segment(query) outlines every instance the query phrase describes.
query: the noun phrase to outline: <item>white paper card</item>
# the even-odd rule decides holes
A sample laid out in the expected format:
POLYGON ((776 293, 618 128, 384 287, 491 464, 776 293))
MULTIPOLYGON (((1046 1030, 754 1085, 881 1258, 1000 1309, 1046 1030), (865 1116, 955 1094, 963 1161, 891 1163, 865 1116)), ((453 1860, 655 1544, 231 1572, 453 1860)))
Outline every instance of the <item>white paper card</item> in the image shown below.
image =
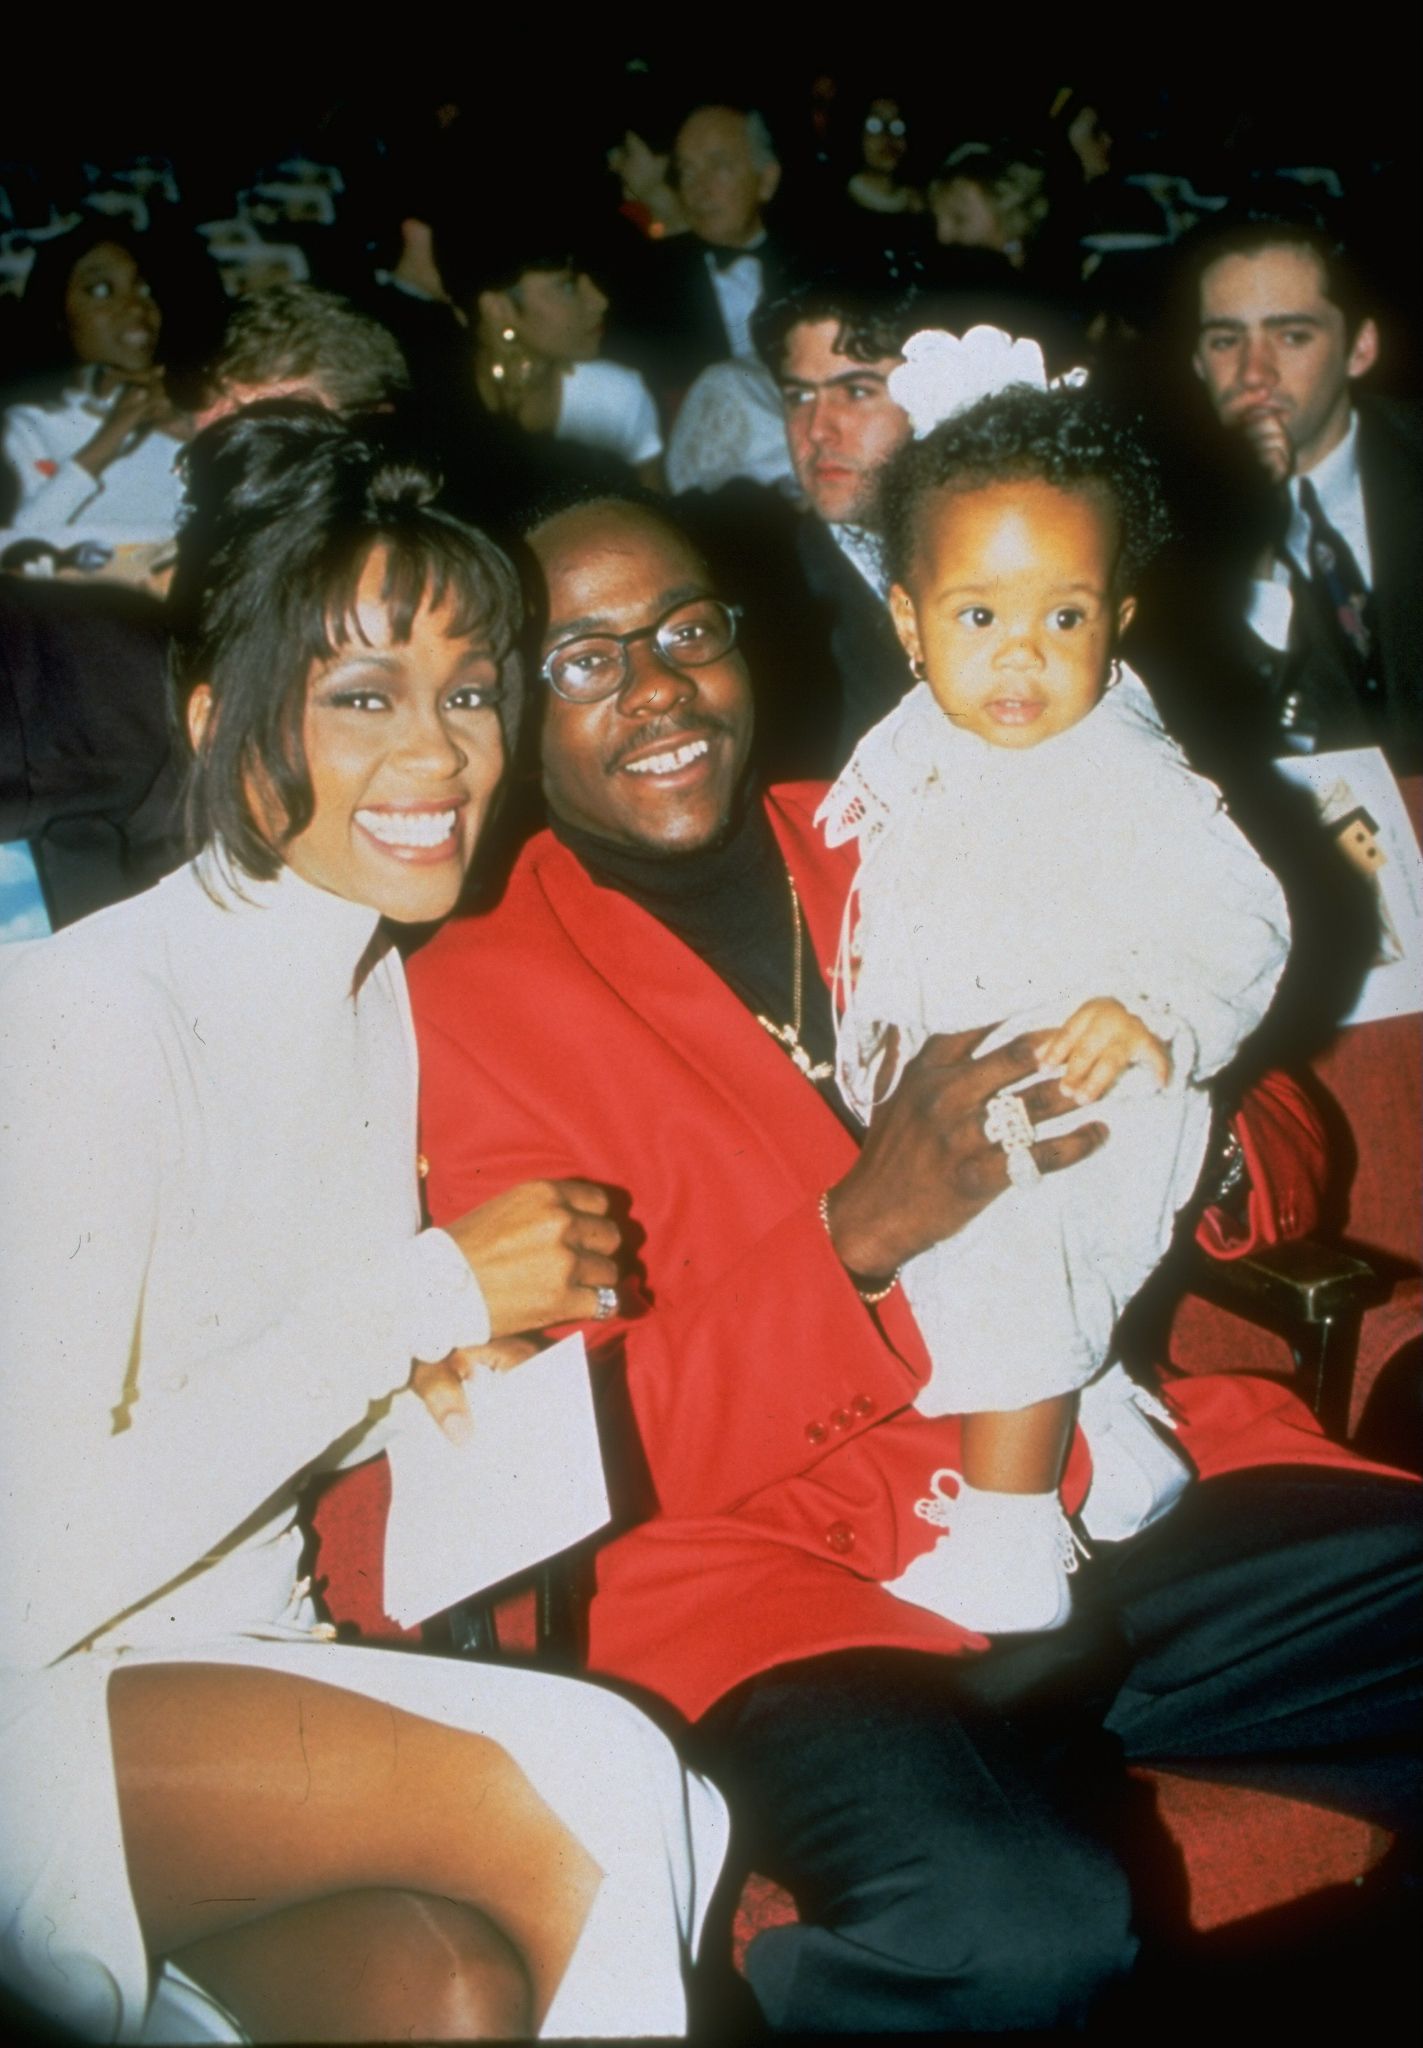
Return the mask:
POLYGON ((1310 756, 1291 756, 1277 763, 1280 772, 1312 792, 1323 825, 1344 858, 1350 859, 1369 879, 1377 895, 1380 947, 1352 1011, 1340 1021, 1349 1025, 1423 1010, 1423 860, 1401 792, 1381 750, 1357 749, 1310 756))
POLYGON ((402 1417, 388 1445, 392 1489, 385 1544, 385 1608, 397 1622, 411 1625, 574 1544, 608 1522, 609 1506, 595 1422, 584 1340, 576 1333, 506 1373, 478 1365, 465 1386, 473 1424, 472 1438, 460 1445, 449 1441, 414 1395, 401 1396, 402 1417))

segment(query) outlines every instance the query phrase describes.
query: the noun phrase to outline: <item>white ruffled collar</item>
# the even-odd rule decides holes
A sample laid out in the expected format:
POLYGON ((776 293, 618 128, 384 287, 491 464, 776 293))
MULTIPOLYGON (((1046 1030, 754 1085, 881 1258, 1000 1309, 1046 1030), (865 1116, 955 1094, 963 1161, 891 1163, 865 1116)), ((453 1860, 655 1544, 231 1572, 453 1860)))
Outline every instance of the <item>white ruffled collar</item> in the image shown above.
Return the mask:
POLYGON ((952 784, 963 773, 1018 782, 1060 772, 1064 749, 1092 754, 1104 721, 1134 722, 1161 731, 1159 715, 1147 688, 1126 664, 1119 664, 1117 678, 1087 716, 1037 749, 1002 748, 954 724, 940 709, 927 682, 919 682, 859 743, 853 756, 815 813, 830 847, 855 837, 867 841, 876 836, 897 806, 913 803, 935 783, 952 784))

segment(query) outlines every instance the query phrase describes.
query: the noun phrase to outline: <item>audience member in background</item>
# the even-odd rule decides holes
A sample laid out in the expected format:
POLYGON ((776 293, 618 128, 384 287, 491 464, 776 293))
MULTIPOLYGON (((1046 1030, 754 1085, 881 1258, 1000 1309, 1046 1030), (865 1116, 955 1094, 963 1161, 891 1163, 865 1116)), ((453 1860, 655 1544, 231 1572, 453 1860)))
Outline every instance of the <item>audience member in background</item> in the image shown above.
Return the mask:
POLYGON ((842 767, 854 745, 912 687, 909 666, 887 611, 888 585, 880 553, 877 502, 882 471, 911 435, 909 417, 887 390, 908 334, 932 322, 913 287, 895 294, 844 274, 806 285, 768 306, 756 320, 756 342, 781 394, 790 457, 808 514, 796 523, 795 549, 801 578, 828 638, 816 724, 817 747, 803 772, 825 772, 842 767))
POLYGON ((1276 725, 1279 752, 1381 744, 1399 772, 1423 766, 1423 600, 1417 567, 1423 550, 1423 415, 1415 408, 1358 391, 1380 354, 1380 331, 1361 281, 1323 216, 1301 207, 1296 213, 1213 222, 1199 237, 1188 261, 1194 331, 1193 365, 1219 422, 1248 454, 1256 474, 1259 551, 1252 565, 1247 611, 1250 659, 1276 725))
POLYGON ((398 341, 415 390, 432 392, 447 387, 459 374, 465 351, 464 335, 449 301, 434 252, 434 221, 440 211, 446 186, 458 176, 454 161, 427 148, 416 148, 411 161, 395 168, 387 195, 387 225, 382 260, 365 289, 352 292, 355 303, 389 329, 398 341))
POLYGON ((662 402, 673 407, 703 367, 727 357, 751 358, 750 318, 758 305, 782 287, 786 260, 768 228, 765 212, 780 185, 781 170, 769 130, 761 113, 727 105, 702 105, 688 115, 677 132, 672 157, 672 178, 691 232, 661 247, 647 270, 642 304, 631 311, 639 359, 647 364, 662 402))
POLYGON ((1096 183, 1110 176, 1115 139, 1108 127, 1097 95, 1075 87, 1062 87, 1055 96, 1050 111, 1050 120, 1063 143, 1076 157, 1084 186, 1096 183))
POLYGON ((608 167, 618 179, 621 192, 621 213, 650 241, 663 241, 688 232, 687 218, 680 199, 669 179, 670 156, 660 151, 630 127, 607 151, 608 167))
POLYGON ((902 174, 909 149, 908 125, 899 100, 886 96, 871 100, 861 129, 861 164, 847 183, 847 195, 853 205, 877 215, 920 214, 925 208, 924 196, 917 188, 903 180, 902 174))
POLYGON ((173 728, 167 677, 167 637, 161 605, 152 593, 103 580, 0 575, 0 842, 25 841, 34 860, 52 931, 151 886, 186 857, 180 804, 185 756, 173 728))
POLYGON ((53 369, 48 391, 38 382, 35 402, 11 404, 4 418, 3 453, 14 500, 7 530, 0 530, 0 558, 7 567, 24 567, 27 560, 90 571, 113 566, 118 548, 167 542, 174 534, 182 491, 175 457, 192 424, 165 390, 161 353, 164 315, 141 242, 108 219, 97 219, 38 247, 23 302, 27 363, 35 370, 53 369))
POLYGON ((346 416, 395 409, 410 393, 409 371, 398 344, 389 330, 335 295, 304 284, 276 285, 237 301, 211 354, 178 389, 201 427, 259 399, 299 396, 346 416))
POLYGON ((484 413, 530 435, 576 443, 628 465, 645 485, 659 484, 662 443, 655 405, 641 375, 627 365, 599 359, 609 301, 588 273, 579 230, 561 208, 502 219, 440 227, 435 247, 452 303, 468 332, 464 393, 484 413))
POLYGON ((738 479, 774 486, 793 497, 798 489, 787 445, 780 396, 773 378, 760 361, 730 359, 707 366, 695 379, 680 406, 668 436, 666 475, 671 492, 715 491, 738 479))
POLYGON ((1015 269, 1023 270, 1050 211, 1046 167, 1036 152, 972 142, 959 145, 943 162, 929 185, 928 200, 939 245, 984 248, 1000 253, 1015 269))

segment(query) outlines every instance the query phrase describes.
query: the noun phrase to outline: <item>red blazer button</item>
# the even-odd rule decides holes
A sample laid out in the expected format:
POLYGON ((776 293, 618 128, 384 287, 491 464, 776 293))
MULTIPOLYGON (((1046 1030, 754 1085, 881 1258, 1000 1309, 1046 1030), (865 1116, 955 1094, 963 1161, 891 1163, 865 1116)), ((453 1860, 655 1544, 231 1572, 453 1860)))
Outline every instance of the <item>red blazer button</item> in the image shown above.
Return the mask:
POLYGON ((849 1412, 844 1409, 839 1409, 833 1412, 831 1419, 833 1425, 836 1430, 843 1431, 849 1427, 851 1418, 849 1412))
POLYGON ((862 1393, 856 1396, 852 1403, 853 1414, 862 1418, 867 1417, 875 1411, 875 1401, 870 1397, 862 1393))
POLYGON ((854 1547, 856 1538, 854 1529, 845 1521, 836 1521, 828 1526, 825 1535, 826 1544, 837 1555, 847 1555, 854 1547))
POLYGON ((810 1443, 818 1445, 826 1441, 828 1433, 824 1425, 813 1420, 805 1426, 805 1436, 810 1443))

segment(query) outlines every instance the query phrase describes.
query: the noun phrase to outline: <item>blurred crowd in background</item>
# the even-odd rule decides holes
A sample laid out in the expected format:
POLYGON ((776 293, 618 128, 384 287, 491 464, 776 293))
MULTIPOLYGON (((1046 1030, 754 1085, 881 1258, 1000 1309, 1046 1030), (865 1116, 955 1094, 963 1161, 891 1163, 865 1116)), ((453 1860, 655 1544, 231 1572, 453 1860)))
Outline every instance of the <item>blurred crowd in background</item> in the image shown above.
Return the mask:
MULTIPOLYGON (((567 51, 563 61, 448 66, 421 88, 341 94, 273 68, 220 115, 199 95, 121 94, 17 116, 0 173, 0 662, 23 725, 26 659, 57 725, 56 673, 73 671, 76 707, 105 670, 104 744, 84 741, 83 761, 114 759, 124 632, 145 638, 144 676, 163 634, 156 606, 182 504, 181 446, 212 417, 252 399, 300 397, 351 415, 387 411, 439 459, 451 507, 511 545, 548 494, 613 479, 676 495, 703 520, 709 551, 745 608, 768 769, 783 774, 828 773, 904 680, 872 565, 874 464, 908 429, 896 410, 880 445, 848 408, 885 390, 857 390, 849 372, 892 362, 915 327, 990 323, 1039 340, 1052 372, 1077 366, 1145 422, 1169 483, 1178 539, 1132 654, 1203 766, 1216 773, 1240 708, 1238 674, 1202 625, 1233 620, 1271 518, 1268 466, 1221 383, 1201 373, 1193 245, 1230 221, 1288 216, 1350 263, 1349 347, 1366 313, 1369 391, 1404 417, 1418 386, 1416 125, 1401 74, 1364 92, 1312 62, 1250 75, 1149 64, 1133 53, 986 62, 983 30, 969 62, 891 41, 843 61, 567 51), (104 589, 55 652, 45 585, 104 589), (814 376, 789 344, 815 328, 835 358, 814 376)), ((1341 738, 1272 672, 1268 730, 1304 748, 1341 738)), ((32 775, 23 810, 0 820, 0 838, 38 829, 32 775)), ((145 680, 127 722, 154 723, 145 680)))

